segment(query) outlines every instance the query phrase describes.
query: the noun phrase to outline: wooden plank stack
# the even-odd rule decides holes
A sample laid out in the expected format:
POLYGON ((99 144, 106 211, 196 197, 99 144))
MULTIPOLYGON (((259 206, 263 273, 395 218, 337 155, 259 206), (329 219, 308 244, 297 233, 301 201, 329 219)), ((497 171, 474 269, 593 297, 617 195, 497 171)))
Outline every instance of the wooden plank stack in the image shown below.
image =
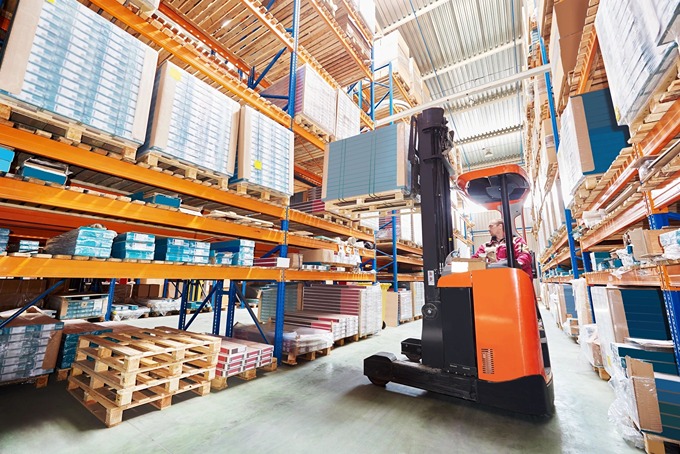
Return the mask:
POLYGON ((225 337, 220 337, 221 343, 216 372, 216 376, 211 382, 211 389, 221 390, 227 387, 227 377, 237 376, 244 380, 248 380, 256 378, 256 368, 262 368, 269 371, 276 370, 276 361, 273 357, 274 348, 272 345, 240 339, 225 337))
POLYGON ((157 408, 162 409, 172 404, 172 396, 190 390, 202 396, 210 392, 210 381, 214 378, 221 341, 219 337, 197 334, 166 327, 151 329, 139 329, 115 333, 108 333, 96 336, 81 336, 68 385, 69 392, 89 410, 109 427, 119 424, 125 410, 149 403, 157 408))

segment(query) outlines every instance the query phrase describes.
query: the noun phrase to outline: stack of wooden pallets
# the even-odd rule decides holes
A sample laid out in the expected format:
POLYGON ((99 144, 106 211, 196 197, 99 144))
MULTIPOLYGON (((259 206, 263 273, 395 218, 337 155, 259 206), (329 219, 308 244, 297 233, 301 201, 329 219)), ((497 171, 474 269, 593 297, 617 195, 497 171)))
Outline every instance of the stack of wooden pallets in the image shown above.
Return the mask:
POLYGON ((219 337, 196 334, 165 327, 150 329, 139 329, 116 333, 108 333, 96 336, 81 336, 68 385, 69 392, 80 402, 109 427, 121 423, 124 410, 148 403, 162 410, 171 404, 173 395, 190 390, 200 395, 208 394, 210 390, 210 381, 214 378, 221 341, 219 337))

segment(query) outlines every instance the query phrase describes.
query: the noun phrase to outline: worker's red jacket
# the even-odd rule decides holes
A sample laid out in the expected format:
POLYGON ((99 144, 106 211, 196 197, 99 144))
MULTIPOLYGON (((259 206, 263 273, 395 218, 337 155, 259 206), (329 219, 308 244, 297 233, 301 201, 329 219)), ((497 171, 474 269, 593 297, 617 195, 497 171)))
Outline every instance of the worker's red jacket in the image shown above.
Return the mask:
MULTIPOLYGON (((477 251, 472 257, 475 258, 488 258, 488 262, 492 263, 498 260, 507 259, 507 251, 505 239, 499 241, 494 238, 486 244, 481 245, 477 251)), ((532 276, 532 268, 531 266, 532 258, 529 252, 528 247, 523 238, 516 236, 513 241, 515 257, 521 268, 531 276, 532 276)))

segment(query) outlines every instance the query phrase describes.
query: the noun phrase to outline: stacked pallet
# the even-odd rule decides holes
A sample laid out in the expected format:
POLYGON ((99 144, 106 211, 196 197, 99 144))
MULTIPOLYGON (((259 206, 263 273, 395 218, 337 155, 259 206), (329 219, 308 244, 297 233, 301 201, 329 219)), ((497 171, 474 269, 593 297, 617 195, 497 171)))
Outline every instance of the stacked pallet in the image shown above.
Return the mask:
POLYGON ((379 332, 382 326, 382 294, 379 286, 329 285, 314 285, 304 288, 302 302, 302 308, 306 311, 320 312, 326 314, 340 314, 358 316, 358 336, 363 337, 379 332))
POLYGON ((256 377, 255 372, 257 368, 265 368, 272 370, 275 364, 273 356, 274 347, 272 345, 240 339, 225 337, 220 337, 221 343, 216 372, 216 376, 211 382, 211 388, 219 390, 227 388, 227 377, 237 376, 247 380, 256 377))
POLYGON ((34 377, 43 376, 52 372, 55 367, 62 335, 63 323, 58 321, 39 313, 25 313, 13 320, 0 330, 0 383, 26 380, 34 377))
POLYGON ((117 236, 116 232, 106 229, 100 225, 93 225, 86 227, 80 227, 47 240, 45 252, 49 254, 60 255, 67 255, 84 256, 100 258, 110 258, 113 240, 117 236))
POLYGON ((162 409, 172 404, 173 395, 191 390, 203 396, 210 392, 210 381, 214 378, 221 342, 218 337, 187 332, 165 327, 152 329, 139 329, 95 336, 81 336, 68 385, 69 392, 89 410, 109 427, 119 424, 125 410, 149 403, 157 408, 162 409))
MULTIPOLYGON (((328 355, 334 343, 333 334, 327 331, 308 327, 291 326, 283 324, 283 341, 282 352, 286 357, 283 362, 290 365, 297 364, 296 358, 302 355, 306 355, 307 359, 315 359, 316 354, 328 355)), ((248 325, 236 324, 234 327, 234 337, 258 342, 263 340, 260 332, 255 325, 248 325)), ((275 335, 275 325, 272 323, 266 323, 260 326, 268 339, 274 339, 275 335)))
POLYGON ((152 115, 151 115, 147 141, 137 157, 142 160, 147 153, 156 153, 174 158, 187 163, 207 168, 225 176, 232 176, 234 172, 240 105, 221 92, 171 63, 166 61, 158 70, 154 92, 152 115))
POLYGON ((358 338, 358 331, 359 327, 358 320, 358 316, 310 311, 311 310, 304 310, 285 313, 284 323, 291 326, 300 326, 321 329, 332 333, 335 342, 348 338, 358 338))
POLYGON ((12 59, 5 59, 0 70, 0 89, 15 99, 34 107, 56 114, 60 118, 139 144, 144 143, 157 57, 156 52, 122 29, 75 0, 44 2, 40 0, 22 0, 18 6, 6 46, 7 55, 12 55, 12 59))

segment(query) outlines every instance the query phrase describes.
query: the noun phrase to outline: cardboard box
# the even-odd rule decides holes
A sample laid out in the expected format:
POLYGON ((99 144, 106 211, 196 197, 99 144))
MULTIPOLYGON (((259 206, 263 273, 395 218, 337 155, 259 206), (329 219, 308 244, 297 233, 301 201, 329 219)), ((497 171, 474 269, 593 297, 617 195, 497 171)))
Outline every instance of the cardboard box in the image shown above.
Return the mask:
POLYGON ((481 258, 454 258, 451 263, 451 268, 452 272, 463 272, 468 271, 481 270, 486 269, 486 261, 481 258))
POLYGON ((389 291, 386 295, 386 301, 384 315, 384 321, 387 326, 391 327, 395 327, 399 326, 399 296, 397 292, 389 291))
POLYGON ((609 305, 609 312, 610 312, 613 325, 615 342, 620 343, 625 343, 625 338, 629 337, 629 333, 628 326, 621 293, 615 289, 609 289, 608 293, 609 305))
POLYGON ((49 340, 47 344, 42 365, 42 369, 54 369, 57 363, 57 359, 59 355, 62 335, 63 323, 56 320, 41 313, 32 311, 37 311, 37 309, 30 308, 26 312, 9 323, 5 328, 12 328, 24 326, 39 325, 46 325, 40 330, 46 333, 49 340), (50 325, 58 325, 56 326, 48 326, 50 325))
POLYGON ((635 414, 631 415, 638 428, 655 432, 660 432, 663 430, 652 364, 626 356, 627 372, 631 382, 633 392, 634 402, 633 408, 635 414))
POLYGON ((301 251, 302 257, 304 263, 333 263, 335 260, 335 251, 327 249, 317 249, 315 250, 305 250, 301 251))
POLYGON ((638 261, 652 257, 663 255, 664 251, 659 241, 659 237, 661 234, 666 232, 666 230, 648 230, 640 228, 630 230, 624 234, 624 241, 632 245, 633 249, 633 257, 638 261))

